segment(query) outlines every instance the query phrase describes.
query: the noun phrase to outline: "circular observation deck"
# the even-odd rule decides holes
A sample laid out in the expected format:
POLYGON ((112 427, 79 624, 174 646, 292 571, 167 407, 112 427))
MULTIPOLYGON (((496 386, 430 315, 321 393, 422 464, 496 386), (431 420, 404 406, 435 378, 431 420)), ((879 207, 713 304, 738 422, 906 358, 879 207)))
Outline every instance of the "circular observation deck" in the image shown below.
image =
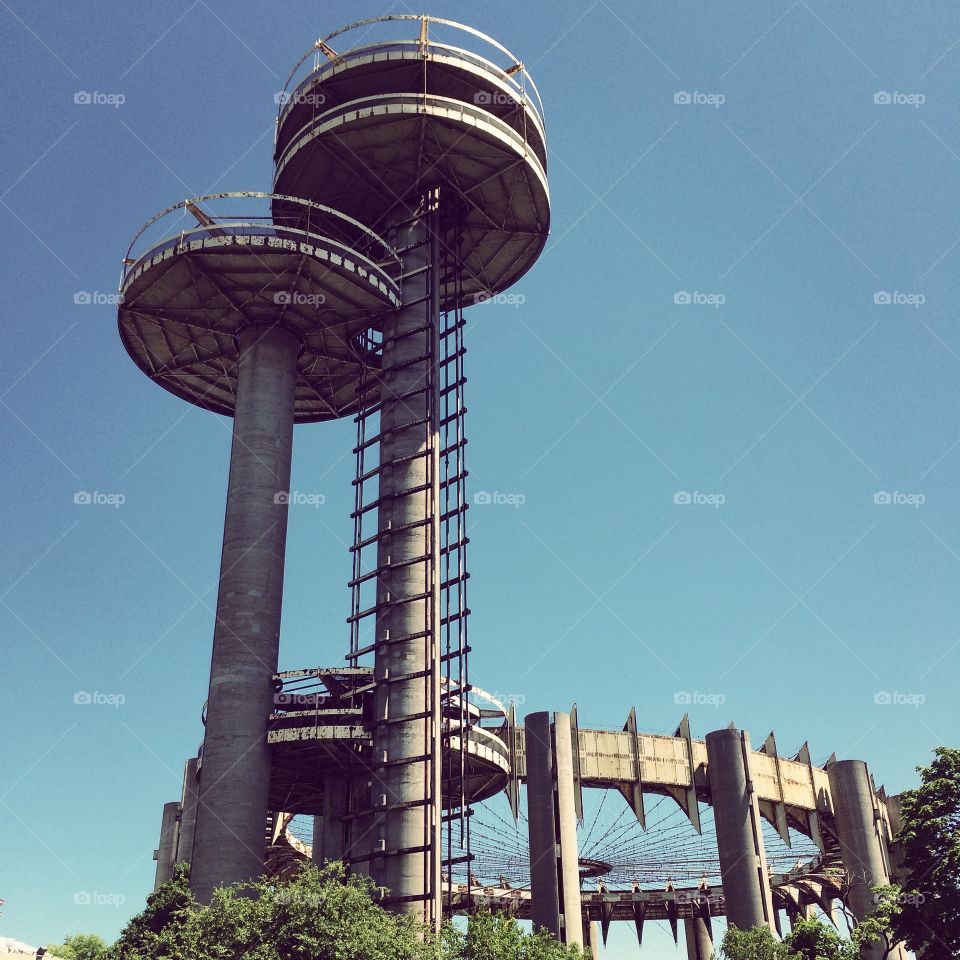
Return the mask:
POLYGON ((119 334, 130 357, 150 378, 175 395, 208 410, 233 415, 238 373, 237 334, 252 324, 281 324, 301 338, 294 420, 308 423, 340 417, 355 410, 361 366, 378 362, 365 346, 367 329, 401 302, 398 284, 400 265, 396 252, 374 232, 343 213, 311 201, 256 192, 215 194, 182 201, 156 214, 136 234, 124 259, 118 314, 119 334))
MULTIPOLYGON (((370 769, 372 749, 372 710, 373 672, 367 667, 295 670, 277 675, 274 711, 270 719, 268 734, 272 760, 270 808, 304 814, 321 813, 326 777, 362 776, 370 769)), ((473 802, 490 798, 505 788, 511 767, 507 715, 502 705, 493 697, 472 685, 466 696, 456 691, 444 698, 443 723, 442 784, 444 808, 458 805, 462 791, 473 802)))
POLYGON ((429 189, 439 188, 445 247, 458 258, 459 269, 445 278, 444 302, 452 301, 457 280, 462 304, 502 291, 522 276, 537 259, 546 241, 550 217, 544 125, 539 95, 521 62, 497 42, 464 25, 433 17, 387 16, 351 24, 319 40, 297 64, 282 95, 277 130, 275 190, 331 204, 383 232, 429 189), (341 37, 363 27, 364 44, 340 51, 341 37), (369 30, 396 32, 409 27, 406 37, 370 41, 369 30), (437 40, 429 31, 454 33, 456 39, 482 51, 437 40))

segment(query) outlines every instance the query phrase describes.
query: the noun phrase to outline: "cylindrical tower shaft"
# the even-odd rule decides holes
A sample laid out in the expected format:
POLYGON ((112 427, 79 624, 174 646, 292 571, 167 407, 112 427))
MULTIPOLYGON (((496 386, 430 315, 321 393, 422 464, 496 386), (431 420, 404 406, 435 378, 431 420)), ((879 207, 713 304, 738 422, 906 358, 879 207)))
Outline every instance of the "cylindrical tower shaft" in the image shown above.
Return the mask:
POLYGON ((685 940, 688 960, 710 960, 713 956, 713 944, 706 924, 701 917, 689 917, 684 919, 684 926, 685 940))
POLYGON ((440 757, 439 584, 439 507, 437 395, 438 247, 432 198, 396 225, 392 239, 403 262, 402 307, 384 321, 381 376, 379 530, 375 664, 376 708, 373 736, 373 806, 376 822, 371 870, 378 883, 388 889, 387 902, 393 910, 420 916, 428 923, 440 923, 440 757))
POLYGON ((554 734, 553 743, 555 758, 558 833, 561 856, 558 865, 564 922, 564 942, 583 947, 583 936, 578 849, 576 832, 577 820, 574 790, 572 735, 570 714, 559 712, 554 714, 554 734))
POLYGON ((157 863, 155 878, 154 891, 173 877, 177 842, 178 819, 180 811, 180 805, 178 801, 165 803, 163 807, 160 840, 155 856, 157 863))
POLYGON ((298 338, 279 326, 250 326, 239 334, 239 369, 219 589, 190 887, 201 903, 208 903, 216 886, 252 879, 262 875, 271 763, 265 733, 273 702, 272 676, 277 670, 282 595, 298 347, 298 338))
POLYGON ((706 734, 709 778, 715 821, 721 875, 728 922, 743 930, 764 925, 772 926, 772 904, 758 807, 749 769, 750 744, 748 734, 732 727, 706 734))
POLYGON ((181 817, 178 837, 176 857, 176 862, 192 862, 192 853, 196 822, 199 786, 197 774, 198 770, 198 758, 192 758, 185 763, 184 781, 181 805, 181 817))

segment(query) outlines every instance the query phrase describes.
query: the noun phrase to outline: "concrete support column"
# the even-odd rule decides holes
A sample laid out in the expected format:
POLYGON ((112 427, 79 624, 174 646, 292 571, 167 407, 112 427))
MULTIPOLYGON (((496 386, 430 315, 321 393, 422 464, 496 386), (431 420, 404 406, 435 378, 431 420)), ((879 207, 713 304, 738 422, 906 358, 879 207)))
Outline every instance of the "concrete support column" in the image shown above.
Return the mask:
MULTIPOLYGON (((827 769, 839 843, 847 884, 846 904, 857 921, 861 920, 875 908, 872 887, 889 883, 888 862, 881 822, 876 810, 873 787, 866 763, 854 760, 832 762, 827 769)), ((871 960, 882 960, 886 951, 886 946, 878 943, 862 951, 862 956, 871 960)), ((890 957, 900 956, 895 947, 890 957)))
POLYGON ((239 369, 216 620, 190 887, 200 903, 208 903, 216 886, 254 879, 262 873, 270 775, 270 756, 266 740, 267 721, 273 705, 272 675, 277 670, 287 519, 287 498, 279 495, 289 490, 298 339, 282 328, 258 326, 245 329, 239 336, 239 369))
POLYGON ((341 777, 328 777, 325 782, 324 803, 324 813, 314 817, 313 844, 312 858, 315 863, 321 864, 325 861, 342 861, 345 855, 347 822, 343 817, 348 813, 349 795, 349 780, 341 777))
POLYGON ((706 734, 708 766, 723 889, 728 922, 743 930, 765 925, 773 929, 773 912, 759 812, 749 769, 750 745, 748 734, 731 727, 706 734))
POLYGON ((599 929, 599 925, 597 921, 586 920, 583 924, 583 942, 585 946, 585 953, 593 960, 599 960, 600 956, 601 939, 599 929))
POLYGON ((706 923, 700 917, 684 918, 684 929, 688 960, 710 960, 713 956, 713 946, 706 923))
POLYGON ((154 891, 173 877, 180 807, 179 801, 164 803, 163 810, 159 846, 154 855, 157 862, 154 891))
POLYGON ((403 261, 402 298, 406 305, 384 320, 381 375, 379 529, 376 630, 372 805, 375 817, 371 871, 378 885, 388 888, 387 906, 396 912, 414 915, 429 923, 440 921, 440 819, 439 502, 437 401, 429 385, 436 382, 436 350, 438 319, 437 246, 430 200, 408 213, 390 235, 403 261))
POLYGON ((527 807, 531 868, 532 920, 535 928, 544 928, 568 944, 583 946, 579 868, 576 835, 570 717, 564 713, 555 714, 553 726, 548 712, 529 714, 525 719, 525 751, 527 770, 527 807))
POLYGON ((185 765, 180 821, 176 854, 176 862, 192 862, 192 853, 196 822, 199 788, 198 775, 198 758, 190 758, 185 765))

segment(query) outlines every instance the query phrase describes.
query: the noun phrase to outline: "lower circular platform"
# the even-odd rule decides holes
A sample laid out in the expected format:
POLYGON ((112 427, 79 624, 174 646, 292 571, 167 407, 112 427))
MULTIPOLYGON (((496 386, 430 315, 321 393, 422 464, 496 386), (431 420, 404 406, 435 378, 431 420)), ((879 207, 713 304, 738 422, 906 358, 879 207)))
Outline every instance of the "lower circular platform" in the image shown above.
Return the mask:
POLYGON ((269 206, 279 198, 253 193, 203 196, 169 207, 146 225, 161 237, 145 244, 144 230, 134 241, 146 250, 126 257, 118 316, 120 336, 132 360, 153 380, 172 393, 202 408, 231 416, 234 408, 238 369, 237 334, 251 324, 280 324, 297 334, 302 343, 296 390, 295 421, 308 422, 336 418, 355 411, 361 365, 372 362, 359 347, 363 333, 380 317, 399 306, 399 260, 384 241, 352 219, 328 208, 285 197, 286 218, 273 218, 269 206), (224 201, 256 200, 262 209, 255 217, 248 212, 219 211, 224 201))

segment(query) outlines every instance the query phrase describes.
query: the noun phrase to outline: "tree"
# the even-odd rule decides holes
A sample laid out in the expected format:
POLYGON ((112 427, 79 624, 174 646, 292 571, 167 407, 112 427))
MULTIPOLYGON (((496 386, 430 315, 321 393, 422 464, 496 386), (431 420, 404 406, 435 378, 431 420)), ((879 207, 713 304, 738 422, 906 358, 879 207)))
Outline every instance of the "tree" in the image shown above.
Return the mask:
POLYGON ((937 747, 931 765, 917 768, 921 778, 920 786, 901 795, 903 824, 897 839, 901 845, 908 890, 901 898, 902 909, 892 922, 895 935, 906 942, 908 949, 922 952, 925 960, 951 960, 960 955, 960 749, 937 747))
POLYGON ((62 960, 104 960, 107 956, 107 945, 98 935, 80 933, 67 936, 62 944, 51 944, 46 947, 47 953, 62 960))
POLYGON ((467 929, 463 932, 452 925, 446 927, 441 942, 441 955, 444 960, 579 960, 583 955, 579 948, 562 944, 549 933, 542 931, 526 934, 519 926, 514 918, 498 913, 481 910, 469 918, 467 929))
POLYGON ((741 930, 731 924, 725 933, 720 949, 719 960, 793 960, 797 956, 782 943, 778 942, 770 928, 766 926, 758 926, 748 930, 741 930))
POLYGON ((804 918, 795 923, 785 942, 792 954, 802 960, 852 960, 859 955, 859 951, 851 943, 840 936, 837 931, 815 918, 804 918))

